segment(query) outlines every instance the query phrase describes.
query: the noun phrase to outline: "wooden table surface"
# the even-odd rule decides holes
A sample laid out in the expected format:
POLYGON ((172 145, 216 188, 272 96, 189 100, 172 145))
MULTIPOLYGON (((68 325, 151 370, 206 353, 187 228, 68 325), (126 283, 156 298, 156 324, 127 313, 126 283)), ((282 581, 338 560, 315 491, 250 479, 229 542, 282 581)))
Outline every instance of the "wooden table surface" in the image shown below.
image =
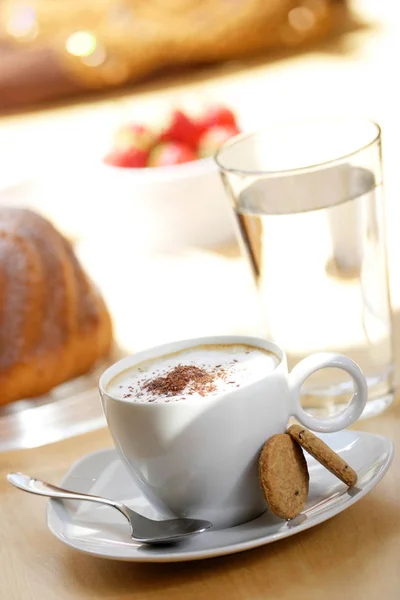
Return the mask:
MULTIPOLYGON (((399 509, 400 487, 400 456, 396 455, 388 474, 370 494, 341 514, 318 526, 285 540, 254 550, 225 557, 189 563, 159 564, 123 563, 84 555, 65 546, 52 536, 46 525, 46 500, 20 492, 6 482, 5 477, 9 471, 22 471, 56 483, 73 462, 83 454, 112 444, 107 430, 100 431, 43 448, 0 454, 0 600, 60 600, 101 599, 170 600, 174 599, 243 600, 275 599, 318 600, 361 598, 365 600, 394 600, 400 598, 400 528, 399 509)), ((400 405, 396 402, 386 413, 377 418, 358 423, 356 428, 386 435, 396 442, 400 437, 400 405)))

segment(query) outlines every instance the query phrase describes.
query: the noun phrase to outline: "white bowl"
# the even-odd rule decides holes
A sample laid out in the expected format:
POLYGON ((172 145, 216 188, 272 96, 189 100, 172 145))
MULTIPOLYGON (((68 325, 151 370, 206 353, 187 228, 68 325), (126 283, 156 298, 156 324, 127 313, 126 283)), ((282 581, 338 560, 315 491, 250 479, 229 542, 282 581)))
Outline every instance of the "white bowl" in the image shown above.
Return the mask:
POLYGON ((192 247, 214 248, 222 245, 234 239, 234 221, 231 207, 216 165, 212 157, 172 166, 137 169, 114 167, 101 163, 96 178, 97 192, 103 200, 97 199, 95 217, 96 230, 108 231, 111 239, 117 236, 119 241, 144 250, 166 251, 192 247))
POLYGON ((233 241, 235 237, 233 210, 213 158, 207 158, 172 166, 137 169, 110 166, 103 162, 105 144, 102 135, 96 144, 84 138, 72 155, 69 147, 61 160, 59 156, 50 165, 46 164, 40 176, 36 197, 38 208, 69 236, 78 239, 91 239, 97 244, 113 245, 115 251, 129 249, 160 252, 181 250, 189 247, 213 249, 233 241))

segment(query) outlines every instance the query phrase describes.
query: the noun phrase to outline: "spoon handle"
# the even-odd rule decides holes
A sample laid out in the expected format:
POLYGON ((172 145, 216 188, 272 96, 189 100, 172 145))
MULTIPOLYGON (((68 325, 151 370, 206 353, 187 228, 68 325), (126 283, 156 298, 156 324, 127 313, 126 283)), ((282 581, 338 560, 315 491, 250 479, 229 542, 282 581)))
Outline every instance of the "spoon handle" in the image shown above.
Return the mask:
POLYGON ((7 475, 7 480, 16 487, 24 491, 34 494, 53 498, 54 499, 65 499, 87 501, 95 502, 111 506, 119 510, 125 517, 129 519, 125 511, 125 506, 118 502, 105 498, 92 495, 84 494, 63 489, 46 482, 36 479, 24 474, 16 472, 7 475))

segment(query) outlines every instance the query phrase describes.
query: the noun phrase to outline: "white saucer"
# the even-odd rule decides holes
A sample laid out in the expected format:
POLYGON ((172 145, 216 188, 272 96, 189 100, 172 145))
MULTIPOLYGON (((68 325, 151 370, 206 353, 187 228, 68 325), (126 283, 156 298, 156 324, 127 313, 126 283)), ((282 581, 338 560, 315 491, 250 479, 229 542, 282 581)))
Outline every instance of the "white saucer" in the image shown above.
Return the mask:
MULTIPOLYGON (((206 532, 177 545, 152 547, 131 542, 128 523, 115 509, 87 502, 68 501, 63 503, 51 500, 48 507, 47 519, 49 528, 56 537, 69 546, 89 554, 117 560, 151 562, 166 562, 194 560, 229 554, 261 546, 295 534, 325 521, 341 512, 365 496, 382 478, 390 466, 394 450, 392 442, 384 437, 363 432, 345 431, 320 436, 357 471, 359 479, 356 487, 349 489, 313 459, 309 457, 310 485, 309 499, 303 514, 288 522, 276 518, 267 512, 259 518, 245 524, 228 529, 206 532)), ((85 456, 74 464, 61 483, 62 487, 85 493, 103 496, 122 501, 132 508, 156 519, 156 514, 139 493, 114 449, 106 449, 85 456)))

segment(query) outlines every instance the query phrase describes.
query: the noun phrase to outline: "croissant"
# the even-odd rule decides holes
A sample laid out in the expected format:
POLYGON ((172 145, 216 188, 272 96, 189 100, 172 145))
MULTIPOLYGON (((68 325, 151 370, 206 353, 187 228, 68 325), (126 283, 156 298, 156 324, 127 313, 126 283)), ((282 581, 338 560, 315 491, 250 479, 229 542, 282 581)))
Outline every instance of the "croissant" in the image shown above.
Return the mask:
POLYGON ((44 394, 62 382, 87 372, 97 360, 107 354, 112 344, 112 328, 111 319, 103 299, 81 267, 69 242, 44 218, 27 209, 0 207, 0 404, 44 394))

